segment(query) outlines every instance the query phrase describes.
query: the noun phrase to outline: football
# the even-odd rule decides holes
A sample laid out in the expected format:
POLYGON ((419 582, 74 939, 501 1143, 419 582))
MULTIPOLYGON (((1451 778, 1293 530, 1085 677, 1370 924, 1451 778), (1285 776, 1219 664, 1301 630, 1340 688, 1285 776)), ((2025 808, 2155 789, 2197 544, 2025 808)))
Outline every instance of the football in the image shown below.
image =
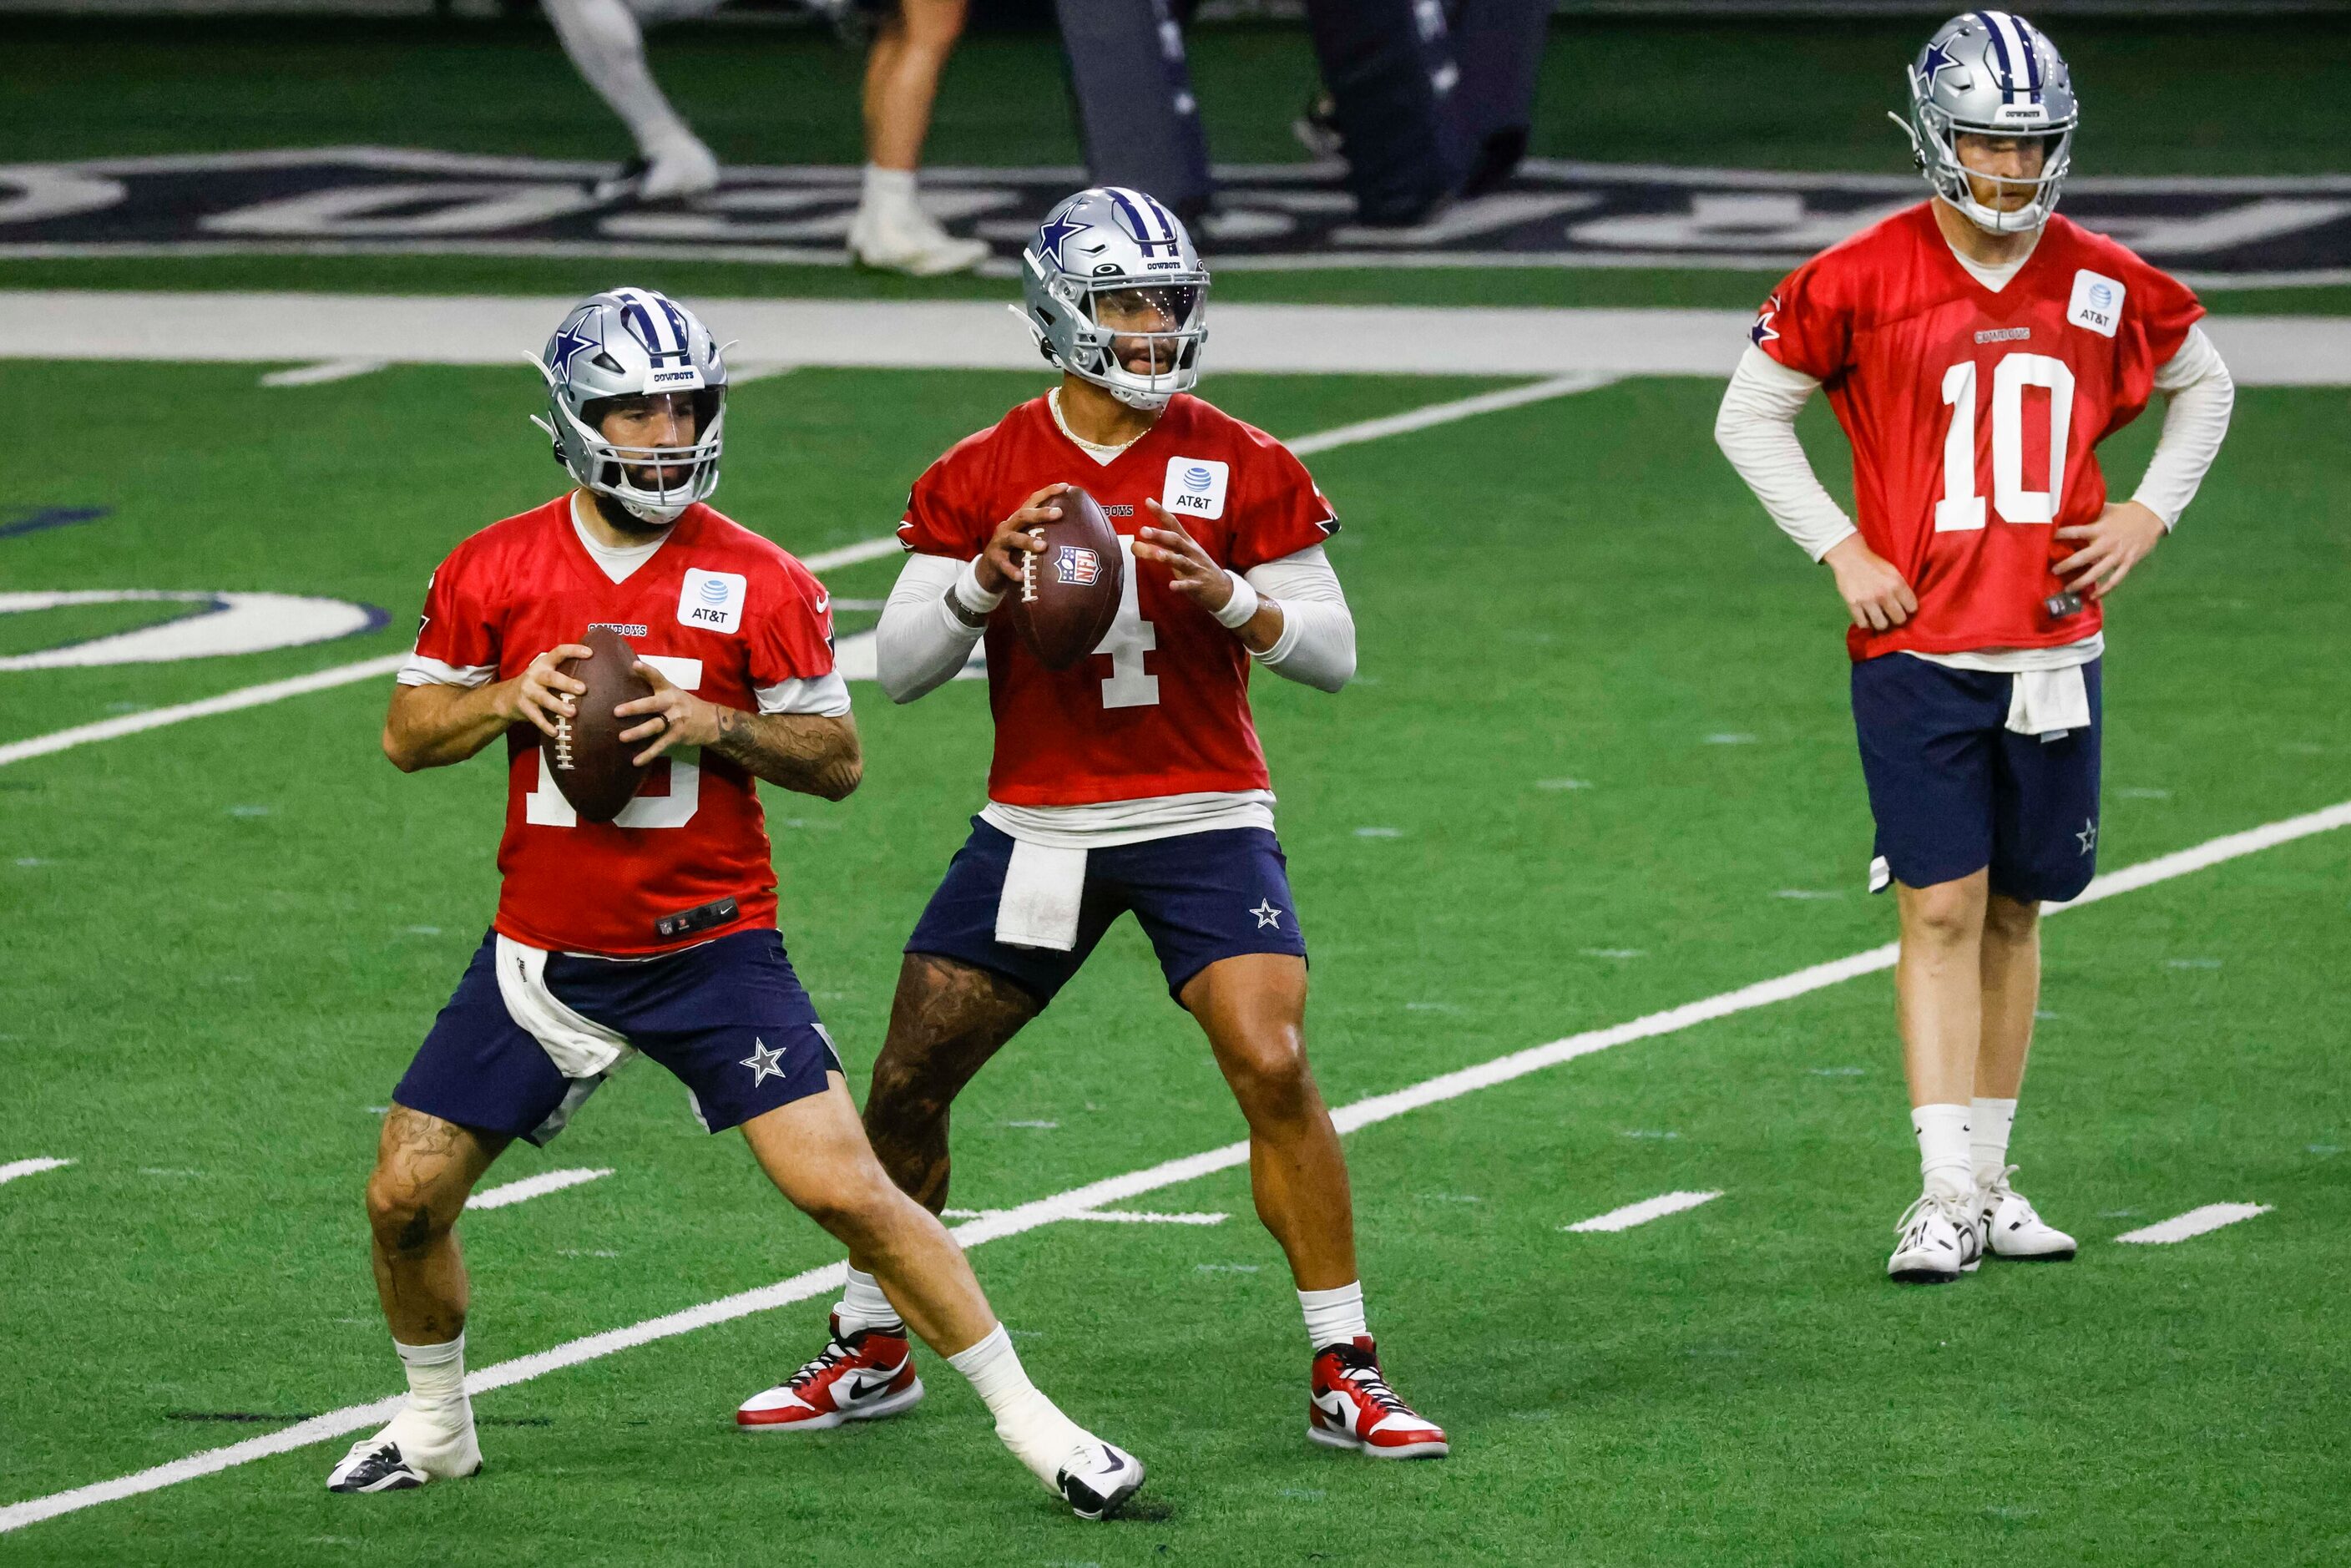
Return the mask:
POLYGON ((1099 646, 1117 613, 1123 589, 1124 559, 1118 537, 1102 506, 1086 491, 1073 486, 1045 504, 1058 506, 1062 516, 1030 530, 1048 546, 1044 551, 1031 554, 1022 579, 1003 606, 1022 641, 1049 669, 1065 670, 1099 646))
POLYGON ((645 721, 643 716, 626 719, 613 716, 619 704, 651 695, 652 685, 632 671, 637 656, 628 641, 608 627, 594 627, 579 640, 592 650, 591 657, 569 661, 559 668, 586 685, 589 690, 578 697, 576 717, 558 720, 558 737, 540 740, 548 749, 551 773, 559 789, 583 821, 606 823, 617 816, 633 796, 646 774, 631 760, 645 742, 623 744, 619 734, 645 721))

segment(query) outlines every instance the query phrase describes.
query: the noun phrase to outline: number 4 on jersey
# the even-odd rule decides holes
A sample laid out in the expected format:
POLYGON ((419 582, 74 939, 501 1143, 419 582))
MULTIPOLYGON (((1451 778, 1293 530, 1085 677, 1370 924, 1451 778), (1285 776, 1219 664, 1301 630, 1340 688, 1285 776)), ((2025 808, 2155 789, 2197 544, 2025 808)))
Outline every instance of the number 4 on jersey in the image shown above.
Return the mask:
MULTIPOLYGON (((1993 371, 1991 395, 1992 507, 2002 521, 2013 524, 2053 523, 2063 499, 2065 463, 2074 390, 2074 374, 2062 360, 2042 355, 2016 351, 2002 357, 1993 371), (2024 488, 2023 392, 2029 386, 2047 390, 2050 419, 2046 489, 2024 488)), ((1952 412, 1944 448, 1944 494, 1934 508, 1937 532, 1977 530, 1987 526, 1986 501, 1980 492, 1977 465, 1978 363, 1970 359, 1949 366, 1943 379, 1940 396, 1952 412)))

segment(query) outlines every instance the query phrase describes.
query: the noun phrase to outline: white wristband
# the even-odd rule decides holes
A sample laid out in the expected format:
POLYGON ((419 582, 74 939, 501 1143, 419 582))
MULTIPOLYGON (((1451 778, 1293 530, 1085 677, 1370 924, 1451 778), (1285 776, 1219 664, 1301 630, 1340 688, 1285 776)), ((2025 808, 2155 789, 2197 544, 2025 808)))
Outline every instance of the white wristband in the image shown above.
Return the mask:
POLYGON ((1248 623, 1256 614, 1260 607, 1260 596, 1254 586, 1239 574, 1228 570, 1227 574, 1232 589, 1232 596, 1223 608, 1214 612, 1217 620, 1228 629, 1238 630, 1248 623))
POLYGON ((964 612, 964 618, 973 622, 984 621, 1003 601, 1005 594, 1002 591, 991 593, 980 587, 977 572, 977 558, 965 563, 950 589, 950 597, 964 612))

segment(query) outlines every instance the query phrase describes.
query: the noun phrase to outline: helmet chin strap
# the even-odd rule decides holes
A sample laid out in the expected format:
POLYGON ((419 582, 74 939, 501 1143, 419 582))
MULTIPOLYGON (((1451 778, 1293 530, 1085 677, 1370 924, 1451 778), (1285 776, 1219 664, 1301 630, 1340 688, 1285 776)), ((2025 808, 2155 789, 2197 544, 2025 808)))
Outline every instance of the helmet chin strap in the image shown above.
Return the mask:
POLYGON ((672 507, 651 506, 627 500, 604 491, 591 488, 590 493, 599 510, 612 527, 626 528, 630 523, 614 515, 615 509, 637 524, 664 528, 675 521, 691 502, 672 507))

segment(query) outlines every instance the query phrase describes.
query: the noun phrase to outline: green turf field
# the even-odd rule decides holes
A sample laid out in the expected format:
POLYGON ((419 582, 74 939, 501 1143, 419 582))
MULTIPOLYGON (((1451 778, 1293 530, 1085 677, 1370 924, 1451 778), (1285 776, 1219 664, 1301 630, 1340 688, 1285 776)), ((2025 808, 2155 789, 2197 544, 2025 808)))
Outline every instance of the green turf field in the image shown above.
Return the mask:
MULTIPOLYGON (((2351 1139, 2338 980, 2351 952, 2351 836, 2311 838, 2068 915, 2050 928, 2046 1022, 2016 1146, 2028 1190, 2085 1245, 2071 1268, 1991 1267, 1953 1290, 1905 1292, 1881 1279, 1887 1230, 1914 1176, 1884 975, 1645 1041, 1389 1121, 1349 1138, 1374 1322, 1401 1387, 1452 1427, 1457 1454, 1441 1466, 1372 1467, 1303 1442, 1297 1310, 1237 1171, 1165 1189, 1132 1207, 1231 1214, 1217 1228, 1061 1223, 978 1249, 974 1260, 1041 1383, 1154 1467, 1138 1518, 1081 1527, 1019 1475, 951 1372, 913 1418, 809 1439, 738 1436, 731 1406, 813 1352, 821 1300, 671 1340, 484 1396, 486 1476, 415 1497, 330 1499, 319 1480, 343 1439, 0 1535, 0 1562, 616 1562, 1290 1563, 1375 1554, 1533 1563, 2337 1562, 2346 1549, 2344 1159, 2351 1139), (2218 1200, 2275 1211, 2173 1248, 2111 1246, 2120 1231, 2218 1200), (1666 1190, 1719 1190, 1700 1208, 1613 1236, 1560 1227, 1666 1190)), ((1840 956, 1889 939, 1892 910, 1859 891, 1869 841, 1829 587, 1766 523, 1709 447, 1713 383, 1650 379, 1330 453, 1314 465, 1350 526, 1333 547, 1362 625, 1363 679, 1337 699, 1265 682, 1259 701, 1315 967, 1313 1051, 1334 1104, 1840 956)), ((359 1197, 381 1103, 488 916, 500 774, 490 762, 407 779, 376 755, 381 680, 0 768, 0 932, 14 962, 0 1035, 0 1155, 78 1162, 1 1186, 0 1504, 130 1473, 397 1388, 367 1274, 359 1197)), ((312 389, 260 389, 252 367, 1 367, 0 389, 104 414, 54 445, 25 503, 115 507, 107 518, 0 541, 7 587, 250 588, 340 595, 392 612, 381 633, 275 655, 0 676, 0 742, 400 649, 431 565, 465 531, 552 492, 558 476, 522 421, 528 371, 407 369, 312 389)), ((2351 716, 2325 699, 2351 654, 2336 497, 2351 492, 2351 418, 2339 391, 2252 391, 2190 524, 2129 584, 2112 618, 2107 868, 2343 800, 2351 716)), ((737 1141, 696 1132, 674 1083, 637 1066, 544 1155, 518 1145, 491 1179, 588 1166, 612 1177, 467 1220, 475 1368, 785 1278, 835 1254, 764 1187, 737 1141)), ((955 1203, 998 1208, 1233 1141, 1240 1121, 1131 925, 964 1100, 955 1203)), ((968 683, 898 710, 860 687, 869 782, 841 807, 770 793, 788 943, 860 1075, 878 1045, 899 944, 981 795, 985 696, 968 683)), ((1011 374, 801 371, 744 387, 729 424, 727 509, 803 553, 885 531, 912 472, 1037 382, 1011 374)), ((1205 391, 1290 437, 1480 389, 1489 382, 1223 377, 1205 391)), ((837 594, 879 597, 888 560, 832 573, 837 594)), ((2108 449, 2126 483, 2152 441, 2144 424, 2108 449)))
MULTIPOLYGON (((732 1408, 815 1353, 828 1296, 584 1362, 480 1396, 486 1474, 412 1497, 329 1498, 320 1483, 349 1436, 0 1533, 0 1564, 1083 1563, 2332 1564, 2351 1559, 2351 1242, 2339 1220, 2351 1172, 2351 831, 2326 831, 2155 883, 2053 919, 2036 1059, 2013 1149, 2024 1189, 2084 1246, 2070 1267, 1998 1266, 1939 1291, 1886 1285, 1883 1260, 1917 1171, 1884 972, 1640 1040, 1371 1124, 1347 1138, 1372 1322, 1400 1389, 1452 1431, 1444 1464, 1374 1467, 1304 1442, 1305 1348, 1283 1263, 1231 1168, 1113 1207, 1229 1216, 1218 1226, 1056 1223, 975 1248, 973 1261, 1042 1386, 1153 1468, 1132 1519, 1081 1526, 1005 1457, 960 1378, 925 1356, 931 1398, 909 1418, 805 1438, 742 1436, 732 1408), (2208 1203, 2272 1210, 2172 1247, 2114 1239, 2208 1203), (1562 1228, 1668 1191, 1719 1197, 1616 1234, 1562 1228)), ((1649 376, 1312 457, 1348 528, 1331 547, 1360 623, 1362 676, 1338 697, 1260 680, 1255 697, 1314 965, 1311 1048, 1334 1106, 1787 975, 1891 941, 1893 909, 1861 891, 1871 843, 1831 585, 1772 529, 1711 444, 1719 382, 1649 376)), ((132 1474, 396 1392, 360 1208, 381 1105, 489 918, 503 778, 494 761, 404 778, 376 749, 388 678, 0 764, 0 1162, 74 1161, 0 1184, 0 1508, 132 1474)), ((329 595, 385 611, 381 631, 272 653, 0 674, 0 759, 11 744, 402 652, 431 568, 467 532, 556 493, 528 370, 402 366, 311 387, 264 388, 259 364, 112 364, 0 359, 0 391, 39 441, 0 477, 0 593, 108 589, 329 595)), ((2241 388, 2231 441, 2188 520, 2114 604, 2101 865, 2109 872, 2350 800, 2351 403, 2339 387, 2241 388)), ((10 20, 0 121, 10 161, 354 142, 611 159, 624 143, 538 26, 10 20)), ((635 1065, 543 1154, 517 1145, 489 1182, 581 1166, 611 1176, 465 1220, 475 1371, 780 1281, 839 1256, 654 1066, 635 1065)), ((1562 25, 1546 68, 1539 154, 1811 170, 1900 168, 1886 106, 1917 21, 1562 25)), ((960 1103, 954 1205, 996 1210, 1232 1144, 1241 1119, 1130 923, 960 1103)), ((900 708, 857 686, 868 782, 842 805, 768 791, 787 942, 863 1091, 906 934, 982 797, 989 718, 970 682, 900 708)), ((2082 172, 2287 174, 2341 169, 2351 57, 2341 16, 2252 23, 2068 20, 2060 34, 2086 92, 2082 172)), ((1043 384, 1034 374, 802 369, 741 386, 731 398, 724 509, 810 557, 886 534, 924 464, 1043 384)), ((674 28, 653 36, 662 79, 727 159, 854 161, 854 63, 813 31, 674 28)), ((614 263, 422 256, 0 261, 0 287, 557 292, 610 284, 614 263)), ((1744 308, 1769 284, 1760 273, 1451 270, 1220 276, 1217 299, 1744 308)), ((1071 162, 1077 149, 1050 43, 977 36, 950 72, 934 152, 943 162, 1071 162)), ((1285 160, 1309 62, 1293 30, 1201 28, 1192 56, 1221 158, 1285 160)), ((1510 384, 1466 377, 1217 376, 1204 393, 1290 439, 1510 384)), ((1005 296, 1001 281, 887 279, 833 268, 661 262, 624 269, 684 295, 1005 296)), ((137 601, 0 614, 0 659, 169 620, 185 606, 137 601)), ((2351 288, 2214 291, 2215 310, 2346 312, 2351 288)), ((2155 440, 2152 415, 2107 445, 2109 480, 2126 495, 2155 440)), ((826 573, 841 600, 879 600, 896 570, 890 557, 826 573)), ((1817 401, 1803 430, 1840 493, 1844 447, 1817 401)))

